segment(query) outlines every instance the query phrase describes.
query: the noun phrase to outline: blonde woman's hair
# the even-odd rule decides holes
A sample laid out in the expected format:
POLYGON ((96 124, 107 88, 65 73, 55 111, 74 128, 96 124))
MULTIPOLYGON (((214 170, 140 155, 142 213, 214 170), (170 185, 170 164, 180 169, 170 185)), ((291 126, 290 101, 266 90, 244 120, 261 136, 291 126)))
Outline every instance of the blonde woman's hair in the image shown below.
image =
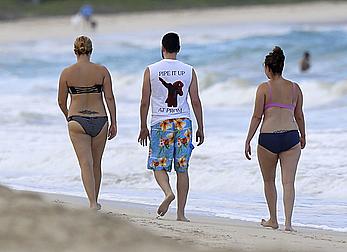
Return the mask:
POLYGON ((74 43, 74 51, 76 55, 83 55, 83 54, 87 55, 91 54, 93 49, 92 46, 92 42, 90 38, 86 36, 81 36, 77 37, 74 43))

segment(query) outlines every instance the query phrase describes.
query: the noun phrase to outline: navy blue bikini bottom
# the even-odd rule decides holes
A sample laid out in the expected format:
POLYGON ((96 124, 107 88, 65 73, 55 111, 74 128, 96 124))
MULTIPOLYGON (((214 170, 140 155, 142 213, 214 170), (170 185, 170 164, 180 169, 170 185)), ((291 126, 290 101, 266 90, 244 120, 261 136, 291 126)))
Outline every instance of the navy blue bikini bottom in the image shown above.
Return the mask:
POLYGON ((266 149, 271 152, 278 154, 285 151, 289 150, 300 142, 300 138, 299 133, 297 130, 290 130, 292 131, 288 131, 280 133, 260 133, 258 141, 258 144, 266 149))

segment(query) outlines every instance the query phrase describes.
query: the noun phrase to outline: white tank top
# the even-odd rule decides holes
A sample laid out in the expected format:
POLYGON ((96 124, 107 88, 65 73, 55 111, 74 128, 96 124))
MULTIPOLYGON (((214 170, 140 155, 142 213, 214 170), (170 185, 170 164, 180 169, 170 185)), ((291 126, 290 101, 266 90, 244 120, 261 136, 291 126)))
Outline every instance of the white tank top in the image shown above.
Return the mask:
POLYGON ((187 98, 192 78, 192 73, 193 69, 192 66, 188 65, 177 60, 164 59, 149 66, 148 67, 150 72, 151 94, 151 99, 152 115, 151 124, 152 126, 166 119, 183 118, 190 118, 190 110, 187 98))

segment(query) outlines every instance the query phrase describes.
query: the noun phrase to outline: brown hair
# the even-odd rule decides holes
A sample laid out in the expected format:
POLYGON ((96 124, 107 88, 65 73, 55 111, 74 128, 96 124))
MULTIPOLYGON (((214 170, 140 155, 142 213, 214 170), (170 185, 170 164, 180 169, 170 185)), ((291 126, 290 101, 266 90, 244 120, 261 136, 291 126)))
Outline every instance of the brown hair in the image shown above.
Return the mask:
POLYGON ((270 68, 274 75, 275 74, 282 74, 284 66, 285 56, 282 49, 280 47, 276 46, 274 48, 265 58, 264 64, 270 68))
POLYGON ((85 36, 80 36, 78 37, 77 37, 74 43, 74 51, 76 55, 81 55, 86 54, 84 55, 89 55, 91 54, 93 49, 92 46, 92 42, 90 38, 85 36))

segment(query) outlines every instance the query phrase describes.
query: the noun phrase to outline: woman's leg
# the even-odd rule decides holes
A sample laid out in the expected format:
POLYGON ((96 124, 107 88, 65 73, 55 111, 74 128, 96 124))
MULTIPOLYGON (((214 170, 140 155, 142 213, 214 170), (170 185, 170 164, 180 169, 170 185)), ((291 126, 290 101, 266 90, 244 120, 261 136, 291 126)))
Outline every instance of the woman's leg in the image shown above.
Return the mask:
POLYGON ((294 231, 292 227, 292 223, 291 222, 293 209, 295 198, 295 186, 294 186, 297 167, 301 152, 300 143, 289 150, 279 154, 282 175, 283 195, 285 214, 286 221, 285 222, 285 231, 294 231))
POLYGON ((277 193, 275 184, 276 172, 276 168, 278 159, 278 155, 269 151, 262 146, 258 145, 257 151, 258 159, 262 174, 264 183, 264 189, 265 195, 267 202, 270 215, 270 219, 268 221, 262 220, 262 225, 266 227, 271 227, 275 229, 279 228, 278 227, 277 216, 277 193))
POLYGON ((91 147, 91 137, 85 133, 83 128, 79 123, 71 120, 68 124, 70 138, 71 140, 77 156, 81 170, 82 181, 90 203, 90 208, 95 208, 97 207, 96 203, 95 184, 94 176, 93 171, 93 161, 91 147))
POLYGON ((93 137, 91 142, 92 146, 93 167, 93 170, 95 182, 95 188, 96 200, 98 203, 98 199, 100 188, 102 174, 101 171, 101 163, 104 150, 107 139, 108 125, 108 123, 105 123, 104 127, 96 137, 93 137))

